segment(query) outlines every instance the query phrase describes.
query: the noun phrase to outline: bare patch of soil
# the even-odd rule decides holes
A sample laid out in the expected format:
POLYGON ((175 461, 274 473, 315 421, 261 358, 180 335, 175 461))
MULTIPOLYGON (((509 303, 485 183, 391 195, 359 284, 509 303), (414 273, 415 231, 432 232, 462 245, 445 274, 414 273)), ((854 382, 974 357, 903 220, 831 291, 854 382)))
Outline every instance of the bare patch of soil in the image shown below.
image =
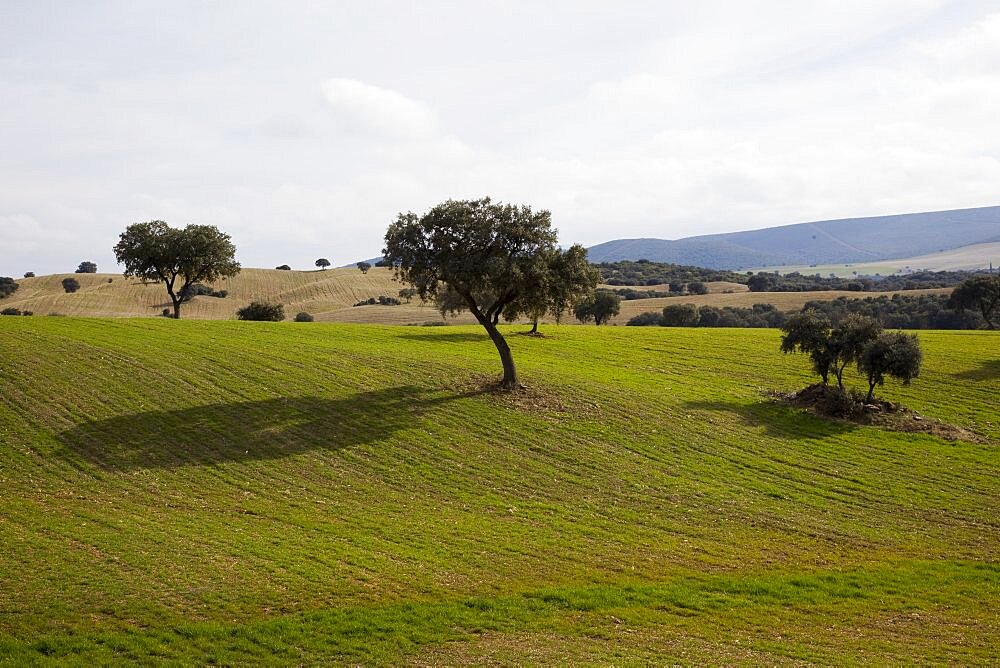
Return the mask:
POLYGON ((929 434, 951 441, 959 440, 976 443, 991 443, 988 439, 968 429, 923 416, 905 406, 876 398, 869 402, 863 394, 842 392, 838 387, 817 383, 796 392, 786 393, 774 391, 766 393, 775 401, 806 410, 822 417, 841 419, 864 425, 874 425, 900 432, 929 434))

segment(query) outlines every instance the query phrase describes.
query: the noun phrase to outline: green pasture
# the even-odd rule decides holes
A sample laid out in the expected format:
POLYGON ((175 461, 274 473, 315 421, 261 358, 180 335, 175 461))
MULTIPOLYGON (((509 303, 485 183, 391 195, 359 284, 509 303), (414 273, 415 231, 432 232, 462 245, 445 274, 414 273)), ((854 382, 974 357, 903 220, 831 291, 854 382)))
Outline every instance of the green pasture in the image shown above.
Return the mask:
POLYGON ((499 371, 499 359, 480 327, 402 327, 150 319, 102 319, 0 317, 0 664, 203 664, 708 663, 998 663, 1000 657, 1000 332, 920 332, 926 367, 912 387, 887 384, 883 396, 981 435, 978 444, 820 419, 767 400, 765 391, 795 389, 812 382, 804 357, 780 355, 776 330, 543 326, 544 339, 517 335, 524 327, 505 327, 526 391, 498 396, 483 388, 499 371))

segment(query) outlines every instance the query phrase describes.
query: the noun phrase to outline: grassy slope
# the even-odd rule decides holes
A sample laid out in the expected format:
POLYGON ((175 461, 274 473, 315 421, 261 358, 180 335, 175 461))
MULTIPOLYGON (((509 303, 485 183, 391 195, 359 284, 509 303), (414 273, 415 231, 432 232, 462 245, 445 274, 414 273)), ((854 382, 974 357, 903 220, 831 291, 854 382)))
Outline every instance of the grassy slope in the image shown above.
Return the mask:
MULTIPOLYGON (((999 451, 995 445, 973 445, 823 421, 763 401, 758 388, 790 388, 808 383, 804 359, 778 355, 773 331, 549 327, 548 338, 510 337, 524 378, 536 394, 520 401, 476 393, 478 378, 499 366, 489 341, 475 328, 406 328, 155 320, 37 318, 0 318, 0 544, 0 658, 16 664, 32 661, 314 662, 322 659, 421 664, 474 661, 611 662, 996 662, 1000 633, 999 451)), ((885 390, 926 414, 1000 438, 998 333, 922 333, 927 369, 912 387, 885 390)))
MULTIPOLYGON (((216 288, 230 291, 226 299, 199 296, 181 308, 184 319, 234 319, 236 309, 256 299, 283 303, 288 320, 301 311, 310 312, 318 321, 398 325, 442 321, 436 308, 415 302, 398 306, 376 306, 352 307, 354 303, 379 295, 396 296, 401 285, 392 280, 392 270, 385 268, 373 268, 366 275, 355 269, 335 269, 308 272, 245 269, 238 276, 217 283, 216 288)), ((157 316, 171 304, 161 284, 145 284, 110 274, 68 274, 19 279, 20 288, 14 295, 0 302, 0 308, 11 306, 41 315, 53 313, 72 316, 105 317, 157 316), (67 275, 80 280, 81 288, 77 293, 65 294, 60 282, 67 275)), ((834 298, 844 295, 858 298, 859 293, 836 291, 790 293, 749 293, 744 285, 718 282, 706 284, 713 293, 706 295, 624 301, 619 315, 612 322, 622 324, 638 313, 661 310, 667 303, 695 303, 700 305, 749 307, 756 303, 773 303, 781 309, 798 309, 809 300, 834 298)), ((455 324, 475 324, 471 314, 463 313, 448 321, 455 324)), ((640 286, 640 289, 665 290, 667 286, 640 286)), ((951 292, 945 289, 928 292, 951 292)), ((908 291, 912 294, 929 291, 908 291)))
POLYGON ((792 265, 750 269, 750 271, 777 271, 781 273, 800 272, 808 275, 819 273, 823 276, 827 276, 831 273, 843 277, 850 277, 856 275, 879 275, 887 276, 897 273, 908 273, 912 271, 925 271, 966 270, 987 269, 991 262, 996 266, 1000 266, 1000 241, 991 243, 976 244, 916 257, 872 262, 811 265, 792 265))

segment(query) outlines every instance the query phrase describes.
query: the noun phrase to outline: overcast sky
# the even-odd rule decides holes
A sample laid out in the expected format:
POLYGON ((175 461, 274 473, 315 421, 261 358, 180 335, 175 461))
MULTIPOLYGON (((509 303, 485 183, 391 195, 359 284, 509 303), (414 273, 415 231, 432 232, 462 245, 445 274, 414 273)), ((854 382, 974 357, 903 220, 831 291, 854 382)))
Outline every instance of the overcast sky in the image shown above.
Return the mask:
POLYGON ((112 247, 127 224, 149 220, 216 225, 233 236, 243 266, 308 268, 321 255, 339 265, 378 254, 387 224, 401 211, 421 212, 444 199, 488 196, 551 210, 562 242, 592 244, 622 236, 671 238, 831 218, 1000 204, 1000 2, 838 0, 769 2, 402 2, 64 2, 0 0, 0 276, 71 271, 83 259, 115 272, 112 247))

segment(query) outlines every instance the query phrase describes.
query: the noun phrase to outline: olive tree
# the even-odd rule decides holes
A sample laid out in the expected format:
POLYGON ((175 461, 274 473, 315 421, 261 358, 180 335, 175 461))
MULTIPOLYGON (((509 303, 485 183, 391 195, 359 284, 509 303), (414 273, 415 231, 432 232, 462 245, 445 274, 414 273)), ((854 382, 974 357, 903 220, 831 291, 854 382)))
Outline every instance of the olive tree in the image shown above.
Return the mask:
POLYGON ((315 266, 323 270, 330 266, 331 262, 325 258, 320 258, 315 261, 315 266))
POLYGON ((831 361, 831 368, 837 379, 839 388, 844 391, 843 376, 844 370, 849 364, 857 362, 866 346, 877 339, 882 332, 882 326, 879 321, 871 317, 851 314, 846 317, 830 333, 828 353, 831 361))
MULTIPOLYGON (((394 266, 396 279, 412 286, 421 299, 435 301, 442 310, 468 310, 485 330, 498 351, 503 368, 502 389, 512 389, 518 385, 516 369, 509 345, 497 326, 502 314, 556 301, 556 285, 560 285, 554 262, 557 253, 572 253, 572 257, 586 257, 581 249, 558 252, 556 231, 551 227, 551 213, 545 210, 534 211, 528 206, 493 202, 489 197, 476 200, 447 200, 419 216, 412 212, 400 213, 385 234, 384 260, 394 266)), ((577 272, 570 272, 566 280, 582 282, 558 288, 567 294, 593 287, 593 274, 577 272)))
POLYGON ((784 353, 800 352, 808 355, 813 365, 813 369, 821 378, 824 385, 828 383, 832 362, 832 358, 829 344, 831 328, 831 323, 825 316, 812 309, 808 309, 787 319, 782 327, 781 350, 784 353))
POLYGON ((504 309, 504 318, 510 322, 522 316, 529 318, 533 324, 529 333, 537 334, 539 320, 548 313, 559 323, 566 312, 578 301, 585 300, 591 296, 600 277, 599 271, 588 262, 586 249, 580 245, 575 245, 564 251, 554 248, 540 251, 549 269, 544 277, 545 283, 542 289, 526 292, 504 309))
POLYGON ((593 320, 599 326, 607 322, 620 312, 621 299, 619 295, 608 290, 596 290, 591 298, 583 300, 577 303, 574 309, 575 317, 583 323, 593 320))
POLYGON ((967 280, 954 289, 948 301, 948 307, 960 311, 968 309, 978 309, 990 330, 996 328, 996 320, 1000 312, 1000 275, 974 277, 967 280))
POLYGON ((356 263, 357 268, 363 273, 361 274, 366 274, 372 268, 372 264, 367 262, 362 261, 356 263))
POLYGON ((869 388, 866 401, 873 401, 875 386, 883 386, 885 376, 897 378, 907 385, 919 375, 922 359, 922 351, 916 335, 902 332, 884 332, 865 346, 857 361, 858 370, 867 377, 869 388))
POLYGON ((235 248, 228 235, 209 225, 189 225, 184 228, 171 228, 163 221, 157 220, 129 225, 114 248, 117 261, 125 266, 124 276, 164 283, 173 305, 173 317, 179 319, 183 296, 192 284, 199 282, 209 282, 236 275, 241 269, 235 258, 235 248))

